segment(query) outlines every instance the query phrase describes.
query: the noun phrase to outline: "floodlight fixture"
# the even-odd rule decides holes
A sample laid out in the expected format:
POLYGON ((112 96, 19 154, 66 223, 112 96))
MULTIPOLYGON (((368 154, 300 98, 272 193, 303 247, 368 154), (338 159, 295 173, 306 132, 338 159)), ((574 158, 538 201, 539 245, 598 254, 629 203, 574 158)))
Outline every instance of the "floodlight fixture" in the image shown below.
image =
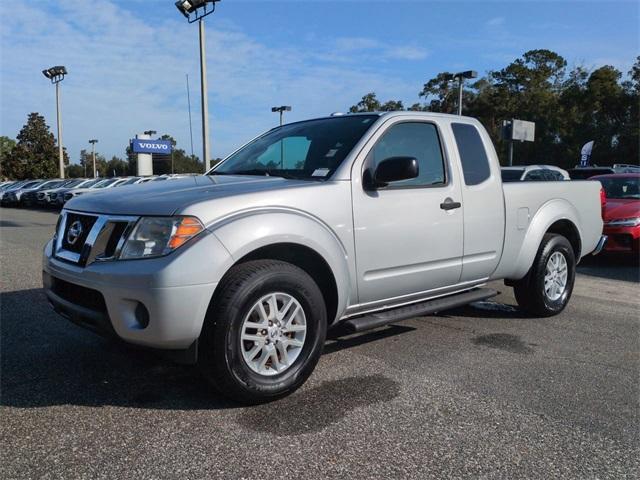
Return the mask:
POLYGON ((271 108, 271 111, 275 113, 279 113, 279 123, 281 127, 283 123, 283 113, 286 111, 291 111, 293 107, 285 105, 284 105, 283 106, 279 106, 279 107, 275 106, 271 108))
POLYGON ((212 13, 215 9, 215 3, 221 0, 179 0, 174 3, 176 7, 185 18, 191 23, 195 22, 212 13))
POLYGON ((43 70, 42 72, 45 77, 51 80, 52 83, 57 83, 63 80, 65 76, 68 73, 65 66, 55 66, 48 69, 43 70))
POLYGON ((149 130, 142 132, 147 135, 152 136, 158 133, 156 132, 158 131, 152 130, 149 130))
POLYGON ((454 77, 468 79, 477 78, 477 71, 471 70, 467 71, 461 72, 455 74, 454 77))

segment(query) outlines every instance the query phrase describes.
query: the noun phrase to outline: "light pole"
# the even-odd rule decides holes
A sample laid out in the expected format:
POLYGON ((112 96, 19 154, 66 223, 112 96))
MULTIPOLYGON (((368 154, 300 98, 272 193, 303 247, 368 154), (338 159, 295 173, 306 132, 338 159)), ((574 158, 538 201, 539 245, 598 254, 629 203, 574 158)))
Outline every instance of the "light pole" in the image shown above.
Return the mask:
POLYGON ((44 70, 42 72, 46 78, 50 79, 52 84, 55 84, 56 88, 56 98, 57 120, 58 151, 59 155, 59 166, 60 178, 65 179, 64 168, 63 146, 62 137, 62 126, 60 100, 60 83, 68 72, 64 66, 55 66, 44 70))
POLYGON ((454 74, 449 74, 445 77, 447 81, 448 80, 458 80, 458 115, 462 115, 462 105, 463 89, 463 85, 464 79, 469 79, 477 77, 477 72, 472 70, 461 72, 454 74))
POLYGON ((202 122, 203 150, 203 159, 205 166, 205 172, 210 169, 209 121, 208 116, 208 102, 207 89, 206 66, 204 17, 215 11, 215 5, 219 0, 178 0, 175 4, 179 11, 187 18, 190 24, 198 20, 199 26, 199 40, 200 62, 201 84, 201 100, 202 122))
POLYGON ((279 123, 281 127, 283 124, 283 112, 286 111, 291 111, 293 107, 289 106, 281 106, 279 107, 272 107, 271 111, 275 113, 275 112, 279 112, 279 123))
MULTIPOLYGON (((279 114, 279 125, 282 126, 283 124, 283 112, 286 111, 291 111, 293 107, 289 106, 283 106, 285 105, 278 107, 272 107, 271 111, 275 113, 276 112, 280 113, 279 114)), ((284 154, 283 149, 284 147, 283 142, 283 138, 280 142, 281 160, 280 164, 280 168, 283 169, 284 167, 284 154)))
MULTIPOLYGON (((92 153, 93 173, 93 178, 96 178, 96 171, 95 152, 95 144, 99 142, 98 141, 97 139, 93 139, 89 140, 89 143, 92 144, 92 153)), ((86 163, 85 165, 85 173, 86 171, 86 163)))

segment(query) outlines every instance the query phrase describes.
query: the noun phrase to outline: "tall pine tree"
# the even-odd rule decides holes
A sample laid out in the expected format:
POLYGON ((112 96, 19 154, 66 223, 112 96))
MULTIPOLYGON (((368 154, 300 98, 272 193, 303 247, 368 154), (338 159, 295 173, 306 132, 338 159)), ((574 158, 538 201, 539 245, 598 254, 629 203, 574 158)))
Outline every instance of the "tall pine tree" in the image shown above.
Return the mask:
MULTIPOLYGON (((50 132, 43 116, 36 112, 29 114, 27 122, 23 127, 17 137, 17 143, 7 158, 6 173, 9 177, 18 179, 37 178, 51 178, 59 176, 58 161, 58 149, 54 135, 50 132)), ((69 162, 68 157, 65 150, 64 155, 65 166, 69 162)))

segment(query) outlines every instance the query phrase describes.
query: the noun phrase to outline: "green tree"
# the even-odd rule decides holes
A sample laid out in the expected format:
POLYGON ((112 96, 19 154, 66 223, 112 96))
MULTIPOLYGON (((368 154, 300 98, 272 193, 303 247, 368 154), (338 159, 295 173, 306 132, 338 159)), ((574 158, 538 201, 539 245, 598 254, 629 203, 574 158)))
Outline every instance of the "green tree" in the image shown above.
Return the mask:
POLYGON ((404 106, 402 101, 395 100, 391 100, 384 103, 384 104, 380 106, 380 111, 401 111, 405 110, 404 106))
MULTIPOLYGON (((163 140, 168 140, 172 142, 173 150, 173 159, 170 154, 162 156, 163 162, 157 169, 158 173, 202 173, 204 170, 204 166, 195 155, 189 155, 182 149, 176 148, 177 142, 171 135, 166 134, 159 137, 163 140), (171 163, 173 163, 173 172, 172 167, 171 163)), ((154 163, 154 173, 156 170, 156 166, 154 163)))
POLYGON ((414 110, 427 110, 435 112, 448 113, 454 113, 457 106, 457 89, 455 84, 451 80, 451 73, 447 72, 442 72, 425 83, 422 90, 418 94, 420 98, 424 98, 426 104, 414 104, 411 109, 414 110))
MULTIPOLYGON (((27 122, 23 127, 17 137, 17 143, 7 157, 6 173, 9 177, 18 179, 35 178, 50 178, 59 176, 58 161, 58 150, 55 138, 50 132, 43 116, 36 113, 30 113, 27 122)), ((63 150, 63 162, 68 165, 68 154, 63 150)))
POLYGON ((350 107, 349 111, 352 113, 365 112, 388 111, 396 111, 405 110, 403 102, 399 100, 390 100, 382 104, 377 98, 376 93, 370 92, 362 97, 361 101, 357 104, 350 107))
POLYGON ((84 177, 84 169, 81 165, 74 163, 72 163, 67 167, 66 172, 68 177, 71 178, 80 178, 84 177))
POLYGON ((0 179, 4 178, 6 174, 5 170, 9 155, 16 144, 15 140, 12 139, 6 136, 0 136, 0 179))
POLYGON ((615 157, 620 163, 639 163, 640 131, 640 56, 638 56, 631 70, 628 73, 630 79, 622 83, 623 89, 623 107, 625 110, 624 119, 618 136, 615 157))
MULTIPOLYGON (((79 163, 83 170, 83 176, 89 178, 93 178, 93 161, 92 152, 85 149, 81 149, 79 163)), ((96 152, 95 156, 96 170, 97 175, 101 177, 113 176, 112 172, 109 172, 107 166, 107 162, 104 156, 96 152)))
POLYGON ((381 104, 377 98, 375 93, 371 92, 363 96, 360 102, 355 105, 351 106, 349 110, 351 113, 364 112, 371 112, 380 111, 381 104))
POLYGON ((105 167, 105 176, 125 176, 129 175, 129 164, 124 160, 116 156, 112 156, 111 160, 107 161, 105 167))

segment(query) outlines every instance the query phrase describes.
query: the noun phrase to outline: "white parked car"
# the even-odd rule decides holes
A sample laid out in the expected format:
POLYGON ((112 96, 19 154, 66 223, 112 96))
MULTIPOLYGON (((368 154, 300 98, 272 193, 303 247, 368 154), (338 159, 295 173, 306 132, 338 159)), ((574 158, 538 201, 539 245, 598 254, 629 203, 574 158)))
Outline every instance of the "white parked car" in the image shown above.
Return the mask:
POLYGON ((501 169, 503 182, 534 181, 559 181, 570 180, 569 173, 565 170, 555 166, 549 165, 531 165, 527 166, 522 166, 502 167, 501 169))

